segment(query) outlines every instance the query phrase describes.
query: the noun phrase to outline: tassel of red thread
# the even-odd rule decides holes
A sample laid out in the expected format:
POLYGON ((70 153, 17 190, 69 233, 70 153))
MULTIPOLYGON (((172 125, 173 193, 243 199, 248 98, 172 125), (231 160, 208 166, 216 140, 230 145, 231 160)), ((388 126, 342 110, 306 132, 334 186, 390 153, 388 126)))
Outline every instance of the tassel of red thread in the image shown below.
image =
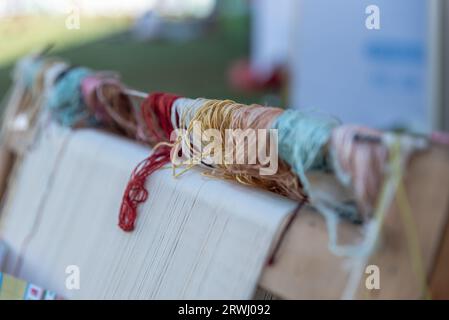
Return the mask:
POLYGON ((171 148, 167 146, 162 146, 157 149, 154 152, 150 157, 142 161, 134 170, 129 181, 124 193, 119 216, 119 225, 121 229, 128 232, 134 230, 134 226, 137 215, 137 209, 139 205, 147 200, 148 196, 148 191, 145 186, 148 177, 154 172, 170 162, 170 154, 171 148))
MULTIPOLYGON (((134 169, 123 196, 119 217, 119 227, 123 230, 127 232, 133 231, 137 215, 137 210, 139 205, 147 200, 148 196, 148 191, 145 185, 148 177, 154 172, 170 162, 171 146, 162 145, 155 149, 151 156, 144 160, 134 169)), ((171 108, 175 100, 179 98, 178 96, 162 93, 153 93, 142 104, 141 109, 143 118, 152 140, 160 142, 169 141, 171 133, 174 129, 171 123, 171 108)))

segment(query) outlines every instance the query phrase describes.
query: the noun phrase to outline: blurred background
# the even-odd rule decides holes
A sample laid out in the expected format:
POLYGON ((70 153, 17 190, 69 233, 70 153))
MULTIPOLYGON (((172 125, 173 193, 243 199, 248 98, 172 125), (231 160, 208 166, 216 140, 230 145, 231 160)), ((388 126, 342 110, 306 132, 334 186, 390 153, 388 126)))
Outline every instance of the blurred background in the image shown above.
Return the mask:
POLYGON ((190 97, 233 99, 237 101, 328 112, 346 121, 382 128, 405 128, 418 132, 448 129, 449 120, 445 87, 447 68, 444 59, 446 48, 445 36, 447 4, 444 0, 178 0, 0 0, 0 98, 4 95, 10 84, 10 75, 15 62, 22 56, 53 43, 51 54, 65 58, 74 64, 86 66, 96 70, 114 70, 120 73, 124 82, 138 90, 172 92, 190 97), (378 18, 378 27, 369 28, 373 18, 378 18), (372 17, 376 12, 368 10, 373 4, 378 8, 377 17, 372 17))

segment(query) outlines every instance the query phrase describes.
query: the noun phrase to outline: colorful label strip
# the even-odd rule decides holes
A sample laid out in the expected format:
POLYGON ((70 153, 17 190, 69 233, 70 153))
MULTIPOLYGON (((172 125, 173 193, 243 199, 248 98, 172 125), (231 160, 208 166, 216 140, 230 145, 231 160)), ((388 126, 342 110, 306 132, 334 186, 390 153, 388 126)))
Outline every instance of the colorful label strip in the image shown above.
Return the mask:
POLYGON ((40 287, 22 280, 13 277, 4 273, 0 273, 0 300, 62 300, 62 298, 53 292, 48 290, 45 290, 40 287))

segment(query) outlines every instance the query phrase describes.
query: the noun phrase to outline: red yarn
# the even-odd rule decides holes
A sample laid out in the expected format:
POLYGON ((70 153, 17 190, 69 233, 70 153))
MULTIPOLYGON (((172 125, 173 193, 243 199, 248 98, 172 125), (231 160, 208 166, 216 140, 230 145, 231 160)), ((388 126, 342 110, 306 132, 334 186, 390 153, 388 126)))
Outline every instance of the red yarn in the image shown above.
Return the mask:
POLYGON ((148 197, 148 192, 145 186, 147 178, 154 172, 170 162, 170 154, 171 148, 167 146, 161 146, 149 157, 141 162, 134 170, 129 181, 124 193, 119 216, 119 225, 121 229, 128 232, 134 230, 134 226, 137 215, 137 207, 142 203, 146 201, 148 197))
POLYGON ((163 93, 153 93, 143 102, 141 108, 142 116, 148 128, 150 134, 157 142, 168 141, 173 130, 173 127, 171 121, 171 108, 175 100, 179 98, 179 96, 163 93))
MULTIPOLYGON (((147 178, 154 172, 170 162, 171 147, 163 145, 154 150, 151 156, 144 160, 134 169, 123 196, 119 217, 119 225, 121 229, 128 232, 134 230, 135 221, 137 217, 137 207, 148 199, 148 191, 145 186, 147 178)), ((173 128, 171 121, 171 108, 175 100, 180 97, 174 95, 161 93, 153 93, 142 104, 141 109, 142 115, 149 133, 153 139, 159 142, 169 141, 173 128)))

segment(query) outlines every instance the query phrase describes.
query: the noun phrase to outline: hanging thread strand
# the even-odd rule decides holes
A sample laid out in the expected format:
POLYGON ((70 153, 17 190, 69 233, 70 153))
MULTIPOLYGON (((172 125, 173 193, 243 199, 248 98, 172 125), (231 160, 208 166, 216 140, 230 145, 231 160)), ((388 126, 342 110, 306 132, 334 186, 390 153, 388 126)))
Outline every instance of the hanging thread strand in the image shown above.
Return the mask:
MULTIPOLYGON (((153 154, 143 161, 134 169, 124 193, 119 214, 119 227, 124 231, 129 232, 134 230, 138 207, 139 205, 147 200, 149 194, 146 185, 147 180, 150 175, 170 162, 171 158, 171 151, 172 147, 166 144, 158 144, 154 149, 153 154)), ((171 122, 171 108, 175 100, 180 97, 171 94, 153 93, 142 103, 141 111, 151 139, 158 141, 168 141, 173 130, 171 122), (161 134, 159 128, 163 130, 161 134)))

